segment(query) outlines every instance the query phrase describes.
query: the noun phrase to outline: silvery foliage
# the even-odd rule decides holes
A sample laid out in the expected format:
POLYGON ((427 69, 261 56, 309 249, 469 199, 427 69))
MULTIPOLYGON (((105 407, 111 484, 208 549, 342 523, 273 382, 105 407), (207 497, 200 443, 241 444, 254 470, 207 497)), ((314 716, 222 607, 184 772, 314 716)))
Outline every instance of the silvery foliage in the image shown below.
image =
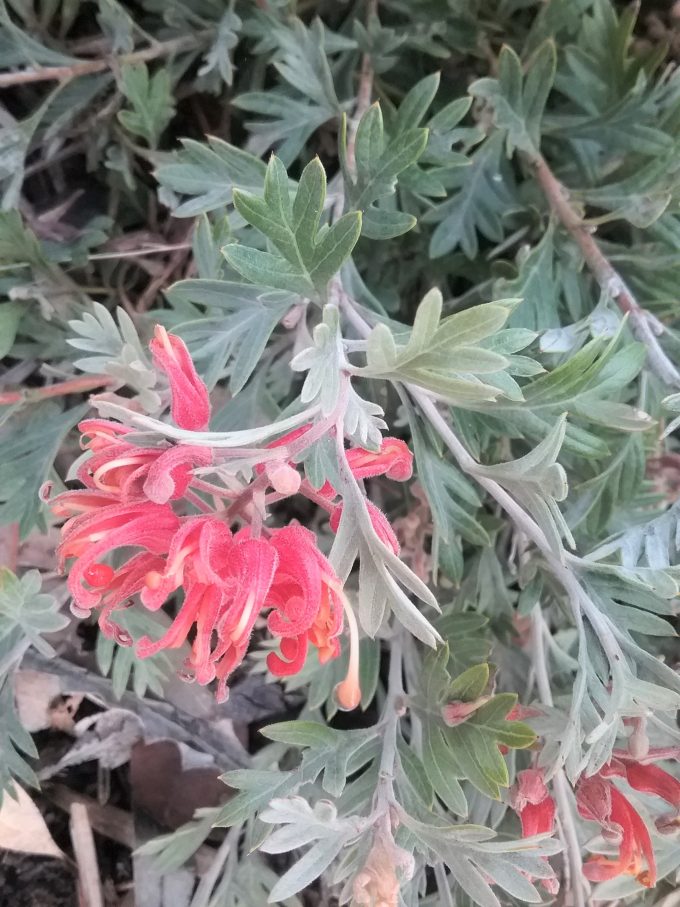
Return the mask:
MULTIPOLYGON (((361 625, 362 709, 378 708, 371 727, 328 727, 349 653, 326 666, 310 660, 288 689, 307 689, 301 718, 262 730, 269 743, 224 780, 234 789, 228 804, 145 846, 166 869, 178 866, 205 841, 212 825, 232 827, 192 905, 299 904, 298 892, 317 883, 351 901, 378 829, 388 820, 394 846, 413 860, 400 869, 400 904, 536 903, 559 845, 551 838, 522 840, 507 800, 514 770, 529 766, 536 732, 547 777, 592 775, 628 742, 630 719, 644 719, 652 746, 678 746, 675 716, 680 700, 672 627, 680 591, 677 462, 679 336, 675 330, 680 79, 655 50, 632 40, 646 25, 611 0, 452 0, 443 5, 385 0, 364 20, 365 4, 313 5, 298 19, 289 3, 144 3, 144 17, 122 3, 100 0, 96 34, 127 59, 64 80, 6 111, 0 123, 2 352, 23 364, 42 357, 51 369, 108 375, 136 401, 102 398, 99 412, 131 426, 140 445, 169 440, 212 446, 228 462, 207 478, 247 481, 265 445, 305 423, 334 425, 299 461, 316 489, 329 480, 344 498, 337 534, 321 534, 361 625), (114 299, 129 275, 110 257, 117 238, 161 202, 190 233, 194 266, 178 266, 151 313, 112 312, 89 296, 114 299), (145 345, 155 320, 184 337, 204 378, 221 401, 213 431, 195 436, 158 419, 163 395, 145 345), (18 207, 25 182, 33 200, 43 159, 66 152, 80 121, 97 126, 85 160, 107 194, 107 205, 78 227, 18 207), (358 483, 346 465, 345 444, 376 449, 385 431, 410 440, 420 489, 376 480, 358 483), (619 273, 598 274, 544 196, 535 175, 542 156, 571 191, 563 194, 619 273), (375 532, 366 492, 394 519, 416 518, 421 566, 406 542, 399 557, 375 532), (445 725, 440 710, 451 700, 480 704, 459 728, 445 725), (206 92, 231 119, 202 140, 206 92), (507 718, 518 694, 541 714, 524 722, 507 718), (181 143, 187 95, 202 113, 181 143), (621 289, 633 293, 650 312, 620 311, 621 289), (511 621, 521 635, 530 617, 533 636, 509 643, 511 621), (658 376, 659 349, 672 367, 658 376), (550 696, 534 681, 546 672, 550 696)), ((36 496, 69 432, 87 410, 27 397, 0 413, 0 518, 27 533, 46 524, 36 496)), ((10 790, 12 776, 30 784, 32 743, 13 713, 10 673, 30 644, 49 655, 43 635, 64 624, 33 571, 19 578, 6 569, 0 577, 1 710, 0 786, 10 790)), ((69 35, 79 4, 53 4, 36 18, 29 4, 0 4, 2 67, 21 70, 78 63, 69 35)), ((161 689, 168 667, 161 659, 145 671, 101 640, 97 656, 117 688, 161 689)), ((640 898, 640 886, 629 876, 600 885, 597 899, 640 898)), ((677 847, 656 835, 659 874, 671 880, 678 869, 677 847)), ((156 272, 136 268, 125 290, 133 305, 140 279, 156 272)), ((644 903, 663 903, 663 886, 644 903)))

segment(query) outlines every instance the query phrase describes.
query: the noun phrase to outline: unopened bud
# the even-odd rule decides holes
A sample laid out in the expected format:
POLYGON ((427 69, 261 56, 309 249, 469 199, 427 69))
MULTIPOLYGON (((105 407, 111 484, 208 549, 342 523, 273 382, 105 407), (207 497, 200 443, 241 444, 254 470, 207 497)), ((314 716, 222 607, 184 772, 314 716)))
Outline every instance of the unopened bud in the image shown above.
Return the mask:
POLYGON ((265 470, 270 483, 274 490, 280 494, 287 496, 296 494, 299 490, 301 482, 301 477, 298 471, 288 464, 281 461, 275 461, 266 465, 265 470))
POLYGON ((443 706, 441 710, 442 717, 446 725, 450 727, 454 727, 464 722, 476 711, 488 702, 492 697, 485 695, 469 702, 455 700, 443 706))

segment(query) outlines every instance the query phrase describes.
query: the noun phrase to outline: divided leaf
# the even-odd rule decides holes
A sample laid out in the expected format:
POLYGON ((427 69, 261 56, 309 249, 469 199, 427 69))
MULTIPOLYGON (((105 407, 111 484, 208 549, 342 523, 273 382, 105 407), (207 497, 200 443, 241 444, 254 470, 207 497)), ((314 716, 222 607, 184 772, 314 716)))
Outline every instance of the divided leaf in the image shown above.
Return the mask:
POLYGON ((502 393, 498 388, 484 382, 480 376, 502 372, 509 363, 506 357, 481 345, 502 328, 511 310, 508 304, 494 303, 484 304, 449 316, 441 321, 442 297, 440 291, 434 288, 423 299, 417 310, 412 329, 405 343, 399 343, 386 324, 378 324, 369 335, 367 346, 367 367, 361 371, 368 376, 413 383, 452 403, 463 406, 471 406, 496 399, 502 393))
POLYGON ((417 128, 402 129, 393 137, 386 136, 380 106, 376 103, 369 108, 362 118, 357 129, 354 146, 354 161, 357 175, 351 173, 347 148, 347 121, 343 118, 339 149, 346 193, 349 206, 362 212, 362 233, 369 238, 383 240, 393 238, 410 230, 416 224, 416 217, 376 203, 394 194, 399 174, 415 163, 425 150, 428 134, 427 129, 417 128))
POLYGON ((451 678, 447 667, 449 659, 448 646, 444 645, 427 658, 420 690, 412 705, 423 723, 423 763, 429 780, 437 794, 451 810, 464 816, 468 810, 459 780, 465 779, 486 796, 499 800, 501 788, 509 785, 508 770, 500 748, 525 748, 531 746, 537 737, 525 723, 507 718, 518 701, 515 693, 485 694, 489 680, 489 665, 474 665, 457 678, 451 678), (445 721, 446 708, 458 702, 469 703, 470 707, 454 723, 445 721))
POLYGON ((303 172, 293 201, 290 196, 288 178, 282 162, 273 155, 267 168, 262 199, 239 190, 234 190, 234 204, 243 218, 268 238, 276 252, 263 251, 234 243, 226 245, 224 253, 229 263, 250 282, 321 299, 325 294, 328 282, 349 256, 360 235, 361 227, 361 213, 349 212, 329 227, 320 225, 326 194, 326 179, 324 170, 318 158, 309 163, 303 172))
POLYGON ((554 81, 556 62, 556 50, 552 41, 545 41, 527 64, 527 73, 523 73, 521 61, 510 46, 504 45, 499 56, 498 77, 477 79, 469 88, 471 95, 482 98, 493 108, 495 125, 506 133, 506 145, 508 156, 516 149, 537 157, 540 149, 541 122, 546 102, 554 81))
POLYGON ((133 109, 121 111, 118 115, 119 120, 128 131, 143 138, 151 148, 156 148, 161 135, 175 114, 175 104, 171 86, 170 71, 163 66, 151 78, 145 63, 133 64, 128 63, 121 66, 121 76, 120 89, 133 109))

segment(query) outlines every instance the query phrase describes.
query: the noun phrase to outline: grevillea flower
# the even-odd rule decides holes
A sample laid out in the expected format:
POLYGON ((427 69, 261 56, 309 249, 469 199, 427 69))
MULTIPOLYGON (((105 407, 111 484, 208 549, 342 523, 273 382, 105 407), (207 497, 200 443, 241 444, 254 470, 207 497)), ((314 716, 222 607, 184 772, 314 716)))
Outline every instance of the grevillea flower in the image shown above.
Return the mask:
MULTIPOLYGON (((522 826, 522 836, 526 838, 537 834, 554 833, 556 808, 553 800, 546 785, 543 772, 539 769, 534 768, 518 772, 516 783, 510 791, 510 801, 513 808, 518 815, 522 826)), ((541 879, 544 888, 551 894, 556 894, 559 889, 559 881, 555 876, 541 879)))
MULTIPOLYGON (((360 479, 385 475, 393 480, 405 481, 412 477, 413 469, 413 455, 404 441, 390 437, 384 437, 378 451, 371 451, 360 447, 352 448, 346 451, 347 462, 355 478, 360 479)), ((303 425, 283 435, 268 445, 270 449, 285 447, 293 445, 306 435, 312 425, 303 425)), ((338 493, 328 480, 317 493, 328 500, 334 499, 338 493)), ((259 472, 266 467, 261 466, 259 472)))
POLYGON ((641 792, 658 796, 680 812, 680 781, 672 775, 655 765, 651 764, 644 764, 624 756, 612 759, 610 763, 599 771, 602 777, 617 777, 624 778, 632 788, 641 792))
POLYGON ((81 446, 92 453, 78 468, 77 477, 86 487, 118 496, 122 502, 132 502, 147 499, 157 503, 163 503, 183 497, 191 481, 193 469, 198 466, 208 466, 212 461, 212 453, 208 448, 188 445, 178 445, 148 448, 137 446, 124 439, 131 430, 117 423, 99 419, 89 419, 80 423, 81 446))
POLYGON ((249 537, 247 531, 233 535, 224 523, 210 516, 185 519, 172 541, 162 572, 154 571, 147 574, 141 597, 143 605, 153 610, 159 608, 173 591, 181 586, 185 593, 184 601, 167 632, 156 642, 144 636, 137 644, 137 655, 146 658, 166 648, 177 648, 186 642, 189 632, 195 627, 195 636, 185 668, 202 685, 218 679, 218 699, 226 698, 226 679, 245 657, 254 625, 263 607, 278 561, 277 553, 268 541, 249 537))
POLYGON ((405 442, 396 438, 386 437, 381 440, 380 449, 376 452, 360 448, 353 448, 347 451, 347 461, 354 476, 359 479, 384 475, 396 481, 405 481, 411 478, 413 471, 413 456, 405 442))
POLYGON ((196 431, 203 431, 207 429, 210 417, 210 401, 206 386, 197 373, 193 362, 186 346, 180 338, 167 332, 163 326, 156 325, 153 339, 150 344, 154 365, 166 374, 170 385, 172 399, 171 406, 172 420, 181 428, 196 431))
MULTIPOLYGON (((59 569, 63 570, 66 560, 73 558, 77 559, 68 572, 68 587, 73 599, 72 609, 77 616, 88 617, 92 609, 100 606, 106 593, 110 594, 121 581, 112 567, 101 562, 110 552, 120 548, 140 548, 152 555, 162 555, 168 550, 171 540, 179 525, 179 519, 169 506, 153 504, 149 502, 122 504, 112 497, 104 504, 100 496, 98 506, 73 517, 64 524, 60 543, 57 549, 59 569)), ((67 493, 57 500, 59 507, 69 506, 63 498, 70 498, 72 508, 79 499, 90 502, 92 498, 73 499, 73 493, 67 493)))
POLYGON ((313 533, 300 526, 290 526, 274 531, 270 542, 278 556, 278 564, 268 596, 267 603, 272 609, 267 622, 269 631, 280 640, 280 653, 270 653, 267 660, 268 667, 276 676, 286 676, 298 672, 304 663, 310 643, 318 649, 320 661, 324 662, 339 655, 339 636, 343 626, 343 601, 341 595, 341 585, 330 564, 319 550, 313 533))
MULTIPOLYGON (((385 514, 375 505, 367 499, 366 504, 367 510, 373 529, 378 537, 386 547, 391 549, 397 556, 400 552, 400 545, 395 533, 385 514)), ((343 509, 343 504, 338 504, 331 511, 329 515, 329 526, 334 533, 338 531, 343 509)))
POLYGON ((599 823, 604 838, 619 846, 618 858, 611 859, 602 855, 593 856, 584 865, 583 870, 585 877, 593 881, 603 881, 623 874, 634 876, 639 883, 647 888, 656 885, 656 863, 650 835, 644 821, 625 796, 611 783, 598 775, 580 781, 576 790, 576 800, 579 813, 582 817, 599 823))
MULTIPOLYGON (((206 447, 176 444, 147 448, 137 446, 128 438, 133 429, 105 419, 88 419, 80 424, 85 455, 76 472, 85 489, 65 492, 49 502, 56 516, 66 518, 58 551, 60 570, 73 558, 68 580, 74 614, 83 617, 98 609, 101 632, 127 646, 134 642, 114 620, 116 610, 130 606, 134 595, 149 612, 161 609, 176 592, 182 593, 181 604, 167 631, 158 639, 142 637, 135 646, 141 658, 191 642, 185 665, 186 675, 202 684, 218 681, 218 699, 226 698, 228 677, 245 657, 256 621, 266 614, 268 631, 279 641, 278 650, 269 654, 268 667, 279 677, 299 672, 312 646, 322 663, 338 656, 345 612, 349 627, 350 646, 348 674, 335 690, 340 707, 353 708, 360 702, 358 627, 337 575, 319 549, 314 534, 297 525, 261 533, 260 523, 233 532, 224 517, 227 511, 183 517, 172 505, 189 495, 195 467, 211 464, 212 452, 206 447), (122 550, 126 558, 115 568, 105 561, 109 555, 122 550)), ((180 428, 205 430, 210 414, 208 394, 182 341, 157 326, 151 348, 155 365, 166 373, 170 384, 172 417, 180 428)), ((386 448, 375 454, 359 449, 350 452, 359 476, 386 474, 403 477, 410 473, 410 454, 403 443, 390 438, 386 448)), ((279 495, 295 494, 301 487, 301 475, 284 453, 281 459, 262 463, 259 469, 279 495)), ((385 517, 374 507, 370 510, 377 533, 397 551, 398 547, 385 517)), ((294 455, 294 444, 311 426, 286 437, 294 455)), ((191 503, 204 504, 194 493, 191 503)))

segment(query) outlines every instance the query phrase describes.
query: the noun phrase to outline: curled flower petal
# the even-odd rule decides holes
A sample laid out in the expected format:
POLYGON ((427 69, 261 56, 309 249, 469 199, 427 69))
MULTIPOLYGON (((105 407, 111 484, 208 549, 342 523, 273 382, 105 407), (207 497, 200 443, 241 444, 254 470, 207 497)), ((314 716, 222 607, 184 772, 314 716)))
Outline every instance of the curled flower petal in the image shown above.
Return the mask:
POLYGON ((143 491, 148 499, 157 503, 165 503, 170 500, 182 497, 186 492, 191 480, 192 469, 199 466, 209 466, 212 461, 212 454, 209 448, 186 445, 177 445, 163 451, 149 466, 143 486, 143 491))
POLYGON ((375 452, 360 448, 353 448, 347 451, 347 460, 350 468, 355 477, 360 479, 384 475, 396 481, 405 481, 411 478, 413 471, 413 455, 404 441, 396 438, 388 437, 382 439, 379 451, 375 452))
POLYGON ((597 776, 579 781, 576 799, 578 811, 582 816, 599 822, 607 839, 616 843, 619 849, 618 858, 612 859, 599 855, 592 857, 584 865, 583 870, 585 877, 593 881, 603 881, 623 874, 632 875, 645 887, 653 887, 656 882, 656 863, 650 835, 643 820, 624 795, 612 784, 597 776))
POLYGON ((186 345, 178 336, 168 333, 164 327, 156 325, 154 337, 150 343, 150 348, 155 366, 166 374, 169 382, 172 396, 171 407, 172 420, 181 428, 196 431, 203 431, 207 429, 210 417, 210 403, 207 387, 198 375, 186 345))

